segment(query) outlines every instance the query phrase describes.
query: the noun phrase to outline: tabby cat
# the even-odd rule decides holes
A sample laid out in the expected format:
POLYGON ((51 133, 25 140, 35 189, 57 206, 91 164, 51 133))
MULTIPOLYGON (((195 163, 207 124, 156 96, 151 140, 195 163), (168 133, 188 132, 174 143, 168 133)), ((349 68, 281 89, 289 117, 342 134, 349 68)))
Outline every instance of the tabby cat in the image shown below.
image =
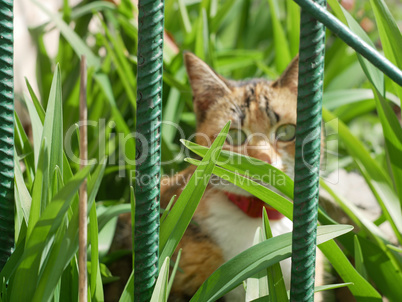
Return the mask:
MULTIPOLYGON (((298 62, 298 58, 294 59, 278 80, 272 82, 262 79, 254 79, 243 81, 228 80, 219 75, 200 59, 191 53, 185 53, 184 58, 193 94, 195 112, 197 120, 197 128, 196 143, 209 146, 216 136, 228 121, 231 120, 231 129, 223 148, 232 151, 250 156, 265 161, 283 171, 293 178, 294 168, 298 62)), ((188 301, 205 279, 223 263, 251 246, 257 226, 261 226, 261 218, 263 202, 252 196, 247 192, 229 183, 212 181, 201 200, 193 219, 195 223, 190 224, 178 248, 183 248, 180 263, 181 271, 177 272, 171 294, 170 301, 188 301)), ((161 191, 161 206, 165 207, 173 195, 179 196, 185 184, 179 181, 189 178, 195 167, 191 167, 167 181, 163 181, 161 191)), ((274 236, 292 231, 292 222, 274 210, 267 208, 274 236)), ((225 296, 226 301, 244 301, 244 289, 240 287, 225 296)), ((288 288, 290 284, 290 259, 281 263, 285 281, 288 288)))
MULTIPOLYGON (((270 81, 259 79, 254 79, 243 81, 234 81, 226 79, 219 75, 205 63, 193 54, 187 52, 183 55, 193 94, 194 106, 197 122, 196 142, 208 147, 227 122, 231 120, 231 129, 223 149, 243 154, 265 161, 283 171, 293 178, 295 147, 295 133, 297 92, 298 58, 294 59, 277 81, 270 81)), ((208 186, 195 213, 194 217, 178 247, 182 249, 182 256, 179 264, 180 268, 176 275, 169 299, 174 302, 189 301, 200 286, 220 265, 251 246, 257 227, 261 226, 261 216, 264 203, 247 192, 229 183, 214 180, 208 186)), ((161 207, 165 208, 173 195, 179 196, 196 167, 192 166, 170 178, 163 178, 161 184, 161 207)), ((267 206, 273 236, 292 231, 292 221, 267 206)), ((240 286, 225 296, 223 300, 232 302, 245 301, 245 290, 240 286)), ((290 259, 281 262, 286 287, 290 288, 290 259)), ((125 240, 129 249, 130 240, 125 240)))

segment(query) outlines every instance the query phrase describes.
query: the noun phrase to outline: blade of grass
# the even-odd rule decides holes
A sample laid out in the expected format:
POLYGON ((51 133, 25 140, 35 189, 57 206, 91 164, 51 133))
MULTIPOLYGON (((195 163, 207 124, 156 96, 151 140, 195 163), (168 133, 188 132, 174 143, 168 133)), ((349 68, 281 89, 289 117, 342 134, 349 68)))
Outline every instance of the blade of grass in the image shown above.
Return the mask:
POLYGON ((400 163, 400 157, 402 149, 402 129, 397 117, 392 109, 389 105, 380 94, 376 92, 376 102, 378 115, 379 115, 385 139, 386 149, 388 157, 391 167, 391 173, 390 173, 393 177, 394 185, 395 189, 398 194, 400 203, 402 209, 402 188, 399 186, 402 182, 402 167, 400 163))
POLYGON ((30 121, 31 119, 32 133, 33 141, 34 163, 33 168, 37 167, 38 165, 38 161, 40 152, 41 144, 41 138, 43 134, 43 124, 44 118, 41 120, 37 111, 32 102, 31 102, 25 98, 24 99, 29 113, 30 121))
POLYGON ((215 162, 219 156, 220 153, 230 126, 230 122, 228 122, 214 141, 210 149, 205 156, 199 168, 197 168, 167 217, 161 226, 160 237, 160 259, 164 259, 167 257, 171 257, 184 233, 209 182, 215 162))
POLYGON ((128 280, 121 296, 120 297, 119 302, 130 302, 134 301, 134 272, 133 270, 128 280))
POLYGON ((278 8, 278 3, 274 0, 268 0, 271 15, 273 32, 274 37, 275 51, 276 52, 275 61, 278 72, 283 72, 286 68, 292 58, 291 57, 287 38, 286 37, 281 23, 278 17, 280 14, 278 8))
POLYGON ((170 210, 173 205, 175 198, 176 200, 176 195, 173 195, 168 204, 166 208, 161 217, 160 221, 161 225, 166 218, 170 210))
MULTIPOLYGON (((371 89, 349 89, 347 90, 340 90, 325 92, 323 95, 323 105, 329 110, 333 110, 343 105, 352 104, 366 100, 370 100, 370 99, 374 100, 375 95, 371 89)), ((393 103, 399 106, 399 99, 394 95, 390 93, 387 93, 387 99, 393 103)))
POLYGON ((167 293, 168 289, 169 264, 170 258, 166 257, 160 270, 151 298, 150 302, 166 302, 168 297, 167 293))
POLYGON ((135 163, 135 140, 133 139, 133 135, 123 117, 120 111, 117 107, 112 88, 111 83, 106 74, 102 73, 95 73, 94 77, 97 83, 104 93, 107 100, 111 109, 111 113, 113 120, 116 124, 116 132, 124 134, 123 138, 123 142, 121 142, 121 146, 124 147, 124 150, 120 150, 120 154, 124 154, 127 162, 127 168, 132 168, 135 163))
POLYGON ((169 296, 171 289, 173 285, 174 279, 179 266, 179 264, 181 257, 182 249, 180 249, 177 254, 176 260, 169 280, 167 292, 167 296, 169 296))
MULTIPOLYGON (((236 153, 222 150, 218 159, 217 165, 218 165, 230 171, 252 177, 255 177, 273 185, 281 192, 293 200, 293 180, 282 171, 265 162, 258 160, 258 159, 246 156, 236 153), (274 174, 276 176, 282 181, 272 181, 275 183, 271 183, 274 174)), ((181 140, 184 146, 199 156, 204 157, 208 149, 208 148, 186 140, 181 140)))
MULTIPOLYGON (((293 206, 291 202, 285 198, 260 184, 254 181, 216 166, 214 168, 212 173, 230 182, 247 191, 265 202, 288 218, 292 220, 293 210, 293 206)), ((194 159, 187 158, 186 161, 196 166, 200 165, 200 162, 194 159)))
POLYGON ((14 116, 15 120, 14 125, 14 141, 15 151, 19 158, 23 160, 25 165, 26 171, 25 169, 26 175, 26 186, 31 190, 33 180, 35 175, 35 163, 34 152, 31 146, 30 140, 28 138, 23 127, 19 118, 16 112, 14 112, 14 116))
MULTIPOLYGON (((24 182, 24 178, 21 169, 17 156, 14 156, 15 189, 16 203, 16 211, 18 216, 20 217, 22 216, 26 225, 28 222, 31 209, 32 198, 24 182)), ((19 219, 20 226, 22 222, 22 219, 19 219)), ((17 154, 16 150, 14 154, 17 154)))
MULTIPOLYGON (((365 267, 370 278, 376 285, 379 291, 391 301, 398 301, 400 297, 400 284, 402 284, 402 277, 401 270, 381 249, 371 242, 363 237, 359 236, 359 241, 363 255, 363 258, 366 264, 365 267)), ((398 263, 401 263, 400 259, 398 263)))
POLYGON ((84 5, 78 6, 72 9, 70 18, 73 20, 78 19, 82 17, 87 14, 91 14, 92 15, 94 11, 96 12, 100 12, 106 10, 114 10, 117 8, 115 4, 103 1, 96 1, 88 3, 84 5))
POLYGON ((40 265, 42 252, 61 224, 73 198, 78 190, 80 185, 85 177, 89 174, 91 167, 87 167, 78 173, 60 190, 47 207, 42 214, 38 222, 35 226, 30 237, 27 241, 25 249, 18 269, 15 275, 12 286, 13 290, 10 297, 13 301, 26 301, 31 300, 37 289, 37 281, 40 265), (19 290, 24 287, 23 291, 19 290))
POLYGON ((101 279, 99 258, 98 243, 98 224, 96 210, 96 206, 93 202, 90 212, 89 234, 91 247, 91 274, 90 281, 91 299, 94 301, 104 301, 103 292, 103 287, 101 279))
MULTIPOLYGON (((334 12, 337 17, 344 23, 349 26, 352 31, 367 43, 375 49, 375 47, 373 43, 364 30, 360 26, 354 18, 340 5, 338 1, 334 0, 328 0, 328 4, 330 5, 334 12)), ((375 86, 380 93, 384 96, 385 92, 384 87, 384 76, 382 72, 373 65, 367 60, 362 57, 361 55, 357 54, 360 63, 365 73, 369 79, 375 86)))
MULTIPOLYGON (((255 245, 231 259, 217 269, 203 284, 192 298, 190 302, 201 301, 215 301, 240 284, 243 280, 272 265, 291 256, 291 232, 272 238, 255 245)), ((336 226, 319 226, 317 230, 317 243, 319 244, 336 237, 351 231, 353 227, 344 225, 336 226)))
MULTIPOLYGON (((45 119, 45 112, 40 102, 32 88, 27 78, 25 78, 26 84, 30 95, 33 103, 36 109, 36 111, 42 123, 42 125, 45 119)), ((25 102, 27 102, 27 100, 28 99, 24 98, 25 102)))
POLYGON ((59 29, 61 33, 73 48, 79 59, 83 54, 87 59, 88 65, 93 66, 98 70, 101 66, 99 57, 95 56, 87 45, 69 25, 65 23, 63 19, 61 19, 59 15, 51 13, 43 4, 35 0, 32 0, 52 21, 59 29))
POLYGON ((186 33, 186 34, 190 34, 192 30, 192 28, 190 20, 188 14, 187 9, 185 5, 184 0, 177 0, 178 5, 180 14, 180 19, 183 27, 186 33))
POLYGON ((49 95, 49 99, 47 109, 47 113, 44 122, 42 137, 42 141, 46 139, 48 164, 47 164, 49 172, 44 171, 44 178, 46 181, 46 174, 49 173, 48 177, 50 184, 52 181, 52 173, 57 165, 63 173, 63 145, 62 104, 61 70, 57 64, 49 95))
MULTIPOLYGON (((398 198, 395 193, 390 179, 389 177, 363 146, 360 141, 353 136, 345 125, 340 120, 338 123, 338 137, 344 142, 349 154, 353 157, 371 189, 376 197, 383 211, 391 225, 399 242, 402 242, 402 237, 401 233, 402 229, 402 216, 400 204, 398 198)), ((323 117, 326 122, 337 118, 324 108, 323 109, 323 117)))
POLYGON ((300 37, 299 39, 300 31, 300 8, 294 1, 290 0, 286 0, 286 17, 288 33, 288 40, 290 45, 290 49, 291 57, 295 57, 298 53, 299 51, 299 47, 300 37))
MULTIPOLYGON (((397 24, 385 2, 382 0, 370 0, 371 6, 373 10, 375 18, 379 32, 381 41, 385 56, 396 66, 402 69, 402 58, 400 54, 402 53, 402 36, 397 24)), ((400 99, 401 104, 402 106, 402 87, 397 84, 393 82, 394 88, 400 99)))
MULTIPOLYGON (((64 269, 74 256, 78 249, 78 226, 79 222, 78 209, 78 201, 76 198, 71 205, 71 217, 66 231, 61 238, 63 240, 55 241, 54 247, 47 256, 48 259, 42 270, 42 272, 32 301, 46 301, 51 295, 57 281, 60 277, 64 269)), ((92 207, 101 182, 106 164, 106 158, 99 163, 88 183, 88 207, 92 207)), ((78 175, 82 171, 93 168, 89 165, 76 174, 78 175)))
POLYGON ((29 217, 27 233, 27 238, 29 238, 37 222, 40 218, 41 214, 45 209, 49 195, 49 189, 47 185, 49 181, 47 172, 48 170, 48 160, 47 146, 46 139, 43 139, 42 144, 39 155, 38 165, 32 191, 32 201, 31 208, 29 213, 29 217))
POLYGON ((368 279, 368 277, 364 262, 363 254, 361 248, 358 237, 355 234, 354 239, 354 245, 355 255, 354 253, 355 265, 356 269, 359 273, 360 275, 366 279, 368 279))
MULTIPOLYGON (((268 284, 270 296, 271 301, 288 301, 288 297, 286 288, 281 268, 279 263, 276 263, 269 267, 268 268, 268 284)), ((266 239, 269 239, 273 237, 266 209, 263 207, 263 227, 266 239)))
MULTIPOLYGON (((245 281, 246 287, 245 285, 246 291, 246 301, 250 301, 260 297, 267 296, 268 294, 268 283, 269 281, 267 276, 267 272, 263 270, 259 272, 245 281)), ((263 235, 260 227, 258 227, 254 236, 253 246, 258 244, 264 241, 263 235)), ((276 299, 272 301, 277 301, 276 299)))

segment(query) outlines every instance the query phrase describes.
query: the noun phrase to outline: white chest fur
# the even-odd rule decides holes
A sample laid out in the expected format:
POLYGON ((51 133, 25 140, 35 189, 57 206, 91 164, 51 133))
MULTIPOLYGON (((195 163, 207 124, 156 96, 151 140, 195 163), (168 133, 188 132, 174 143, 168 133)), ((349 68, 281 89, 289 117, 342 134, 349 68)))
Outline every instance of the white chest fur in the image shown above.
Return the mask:
MULTIPOLYGON (((253 239, 257 228, 262 226, 262 218, 252 218, 246 215, 235 205, 229 201, 223 192, 215 191, 207 195, 208 203, 209 215, 204 221, 204 226, 207 228, 208 232, 220 247, 222 249, 223 255, 226 261, 232 258, 253 245, 253 239)), ((292 231, 292 223, 288 218, 282 219, 270 222, 273 235, 275 236, 292 231)), ((289 289, 290 281, 290 259, 281 262, 281 265, 286 285, 289 289)))

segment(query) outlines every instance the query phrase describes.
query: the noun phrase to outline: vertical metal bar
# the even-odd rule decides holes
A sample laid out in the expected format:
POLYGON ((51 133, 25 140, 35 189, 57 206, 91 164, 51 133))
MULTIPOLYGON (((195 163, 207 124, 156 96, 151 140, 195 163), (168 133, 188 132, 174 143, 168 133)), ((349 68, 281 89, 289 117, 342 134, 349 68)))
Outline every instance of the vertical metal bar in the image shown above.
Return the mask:
POLYGON ((158 269, 159 222, 160 168, 160 148, 162 101, 163 51, 164 7, 164 0, 139 0, 139 9, 138 61, 137 88, 137 115, 136 138, 136 173, 135 196, 136 203, 135 216, 135 234, 134 249, 135 253, 134 274, 134 293, 135 301, 149 301, 157 277, 158 269))
POLYGON ((1 0, 0 3, 0 271, 9 257, 14 246, 14 169, 13 161, 14 153, 14 99, 13 76, 13 0, 1 0))
MULTIPOLYGON (((314 301, 315 262, 317 214, 319 182, 319 174, 321 139, 322 105, 323 76, 324 72, 325 36, 325 27, 311 15, 302 9, 301 14, 301 24, 299 54, 299 72, 296 141, 295 173, 292 252, 291 301, 314 301)), ((325 0, 314 0, 323 7, 327 6, 325 0)))

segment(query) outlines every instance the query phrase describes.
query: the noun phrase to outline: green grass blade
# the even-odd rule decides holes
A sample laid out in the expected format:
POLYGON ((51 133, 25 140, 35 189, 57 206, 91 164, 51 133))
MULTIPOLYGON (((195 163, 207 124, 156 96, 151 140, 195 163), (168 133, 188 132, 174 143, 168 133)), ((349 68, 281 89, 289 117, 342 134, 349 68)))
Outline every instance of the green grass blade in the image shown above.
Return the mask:
POLYGON ((348 286, 353 285, 353 283, 349 282, 347 283, 330 284, 328 285, 317 286, 314 288, 314 292, 319 292, 329 290, 331 290, 348 286))
MULTIPOLYGON (((314 292, 319 292, 329 290, 331 290, 344 287, 351 285, 353 285, 353 283, 349 283, 343 283, 333 284, 318 286, 314 287, 314 292)), ((256 299, 249 302, 263 302, 272 301, 270 300, 269 300, 271 296, 269 295, 256 299)), ((288 301, 290 296, 290 291, 287 291, 287 295, 286 299, 288 300, 272 300, 275 301, 288 301)))
MULTIPOLYGON (((363 146, 361 142, 352 135, 347 127, 340 121, 338 123, 338 136, 343 141, 348 152, 354 159, 378 201, 383 211, 391 225, 399 241, 402 242, 402 215, 399 200, 393 189, 391 181, 389 177, 363 146)), ((324 108, 323 109, 323 117, 326 122, 337 118, 324 108)))
MULTIPOLYGON (((288 301, 288 297, 286 288, 281 268, 279 263, 276 263, 269 267, 268 268, 268 282, 270 297, 271 301, 288 301)), ((263 210, 263 227, 266 239, 269 239, 273 237, 269 222, 268 216, 265 207, 263 210)))
POLYGON ((98 243, 98 224, 97 220, 96 207, 95 203, 93 203, 90 212, 89 234, 91 249, 91 272, 90 281, 91 299, 94 301, 104 301, 103 292, 103 287, 101 279, 99 258, 98 243))
MULTIPOLYGON (((367 34, 360 26, 354 18, 340 5, 338 1, 334 0, 328 0, 328 3, 334 11, 335 15, 343 22, 357 35, 367 43, 375 49, 374 43, 370 39, 367 34)), ((373 65, 367 60, 362 57, 361 55, 357 54, 360 63, 366 75, 380 93, 383 95, 385 94, 384 85, 384 76, 382 72, 373 65)))
MULTIPOLYGON (((246 291, 246 301, 253 300, 257 298, 267 296, 269 292, 269 274, 267 277, 267 271, 262 270, 255 275, 249 278, 245 281, 246 287, 245 285, 246 291)), ((258 227, 254 236, 253 245, 256 245, 264 241, 267 238, 264 238, 260 227, 258 227)), ((277 301, 276 299, 272 301, 277 301)))
POLYGON ((385 234, 372 222, 367 218, 365 216, 354 204, 346 200, 340 196, 328 186, 324 180, 320 179, 320 186, 326 191, 333 197, 335 201, 340 207, 357 226, 359 229, 363 230, 366 235, 375 240, 379 239, 382 241, 383 238, 386 238, 385 234))
POLYGON ((173 269, 171 274, 170 277, 168 285, 167 295, 169 296, 171 289, 172 288, 175 276, 178 269, 181 257, 182 249, 180 249, 177 254, 176 261, 175 261, 173 269))
MULTIPOLYGON (((333 110, 339 107, 344 105, 353 104, 367 100, 374 100, 375 95, 371 89, 350 89, 346 90, 340 90, 324 92, 323 97, 323 104, 327 110, 333 110)), ((387 99, 393 103, 399 106, 399 99, 394 95, 390 93, 387 93, 387 99)))
MULTIPOLYGON (((370 0, 371 6, 373 10, 379 32, 385 56, 397 67, 402 68, 402 59, 401 55, 402 51, 402 36, 397 24, 385 2, 382 0, 370 0)), ((397 84, 393 82, 393 86, 401 101, 402 106, 402 87, 397 84)))
MULTIPOLYGON (((55 241, 53 248, 47 256, 48 258, 46 263, 42 271, 33 300, 34 301, 46 301, 51 296, 57 281, 62 275, 64 269, 74 256, 78 249, 78 203, 76 199, 71 206, 71 217, 66 232, 60 236, 60 240, 55 241)), ((106 164, 106 160, 102 160, 97 167, 92 176, 88 181, 88 207, 91 208, 100 185, 106 164)), ((77 175, 86 169, 90 169, 93 167, 89 166, 79 172, 77 175)))
MULTIPOLYGON (((32 88, 28 80, 29 79, 25 79, 27 87, 31 97, 33 103, 36 109, 36 111, 42 123, 42 125, 45 119, 45 112, 40 102, 32 88)), ((27 100, 25 97, 24 99, 27 104, 27 100)))
POLYGON ((123 141, 121 146, 125 147, 125 150, 121 150, 120 152, 125 155, 125 159, 127 163, 127 168, 133 167, 135 164, 135 141, 136 140, 132 139, 133 135, 123 117, 121 113, 117 107, 116 102, 114 97, 111 83, 106 74, 102 73, 95 73, 94 77, 97 83, 104 93, 107 100, 110 106, 112 116, 113 120, 116 124, 116 132, 124 134, 123 141))
MULTIPOLYGON (((201 301, 214 301, 221 297, 232 289, 241 284, 242 281, 249 277, 279 261, 286 259, 291 256, 291 233, 287 233, 267 240, 246 250, 225 263, 216 270, 203 284, 192 298, 190 302, 201 301)), ((319 226, 317 230, 317 243, 319 244, 336 237, 351 231, 354 227, 343 225, 335 226, 319 226)))
MULTIPOLYGON (((29 219, 30 212, 31 210, 32 198, 24 182, 24 178, 21 169, 19 161, 17 156, 14 156, 14 162, 15 194, 15 200, 16 216, 18 223, 18 227, 21 227, 22 223, 27 224, 29 219)), ((19 237, 20 230, 15 230, 17 231, 16 236, 20 241, 20 235, 19 237)), ((16 150, 14 154, 17 154, 16 150)))
POLYGON ((128 98, 135 112, 136 106, 136 96, 134 92, 136 91, 136 84, 135 75, 133 72, 134 68, 130 65, 123 52, 125 49, 124 44, 120 42, 112 36, 108 28, 104 22, 100 20, 107 36, 102 38, 102 42, 108 52, 108 54, 116 67, 119 78, 123 85, 128 98), (112 46, 108 44, 110 40, 112 46), (109 39, 109 41, 107 40, 106 37, 109 39))
POLYGON ((117 217, 122 214, 130 212, 131 206, 130 204, 118 204, 120 205, 115 205, 107 207, 100 215, 99 213, 98 221, 98 225, 99 231, 101 231, 109 221, 113 218, 117 217))
POLYGON ((134 188, 133 186, 130 186, 130 192, 131 220, 131 230, 132 250, 132 266, 134 269, 135 265, 135 245, 134 247, 135 241, 135 220, 136 202, 134 188))
POLYGON ((40 117, 32 102, 28 100, 25 97, 25 103, 28 109, 29 115, 31 121, 32 131, 34 155, 35 163, 33 167, 37 167, 41 145, 41 140, 43 132, 43 122, 40 117))
POLYGON ((170 260, 169 257, 166 257, 161 268, 151 297, 150 302, 167 302, 168 295, 167 294, 168 287, 169 267, 170 260))
POLYGON ((93 14, 94 11, 99 12, 107 10, 112 10, 116 9, 116 5, 112 3, 107 2, 103 1, 94 1, 84 5, 78 6, 71 10, 71 16, 70 16, 72 20, 78 19, 88 14, 93 14))
POLYGON ((87 45, 69 25, 65 23, 63 19, 57 14, 52 13, 41 3, 35 0, 32 0, 52 21, 57 26, 61 33, 64 37, 69 43, 79 58, 83 55, 85 55, 87 61, 89 66, 93 66, 97 69, 101 68, 100 59, 96 56, 95 56, 87 45))
MULTIPOLYGON (((63 133, 62 116, 63 118, 62 109, 62 98, 61 75, 59 66, 56 67, 51 87, 47 109, 47 113, 44 122, 42 137, 42 141, 46 140, 48 155, 47 154, 48 162, 48 172, 44 170, 44 174, 48 173, 49 183, 52 183, 53 172, 57 165, 63 173, 63 133)), ((44 177, 46 180, 46 175, 44 177)))
POLYGON ((30 139, 29 139, 21 122, 16 112, 14 112, 14 116, 15 120, 14 125, 14 144, 16 153, 24 162, 26 170, 26 186, 31 189, 33 180, 35 173, 35 164, 34 151, 31 145, 30 139))
MULTIPOLYGON (((23 241, 19 243, 18 242, 15 249, 8 260, 3 268, 0 273, 0 290, 2 290, 2 294, 5 294, 6 285, 11 278, 18 269, 21 262, 22 256, 24 252, 24 247, 25 243, 23 241)), ((8 285, 8 289, 10 292, 10 285, 8 285)))
POLYGON ((164 259, 167 257, 171 257, 183 235, 197 207, 208 184, 216 161, 220 153, 230 126, 230 122, 228 122, 217 137, 201 163, 200 167, 196 169, 190 180, 179 197, 169 214, 161 226, 160 237, 160 259, 164 259))
POLYGON ((350 282, 354 284, 349 286, 348 287, 358 302, 373 301, 382 301, 382 297, 367 280, 362 277, 351 264, 345 255, 339 247, 334 241, 328 241, 318 246, 342 279, 346 282, 350 282))
MULTIPOLYGON (((285 198, 260 184, 254 181, 216 166, 214 168, 212 173, 234 184, 252 194, 256 197, 262 200, 281 213, 285 216, 292 220, 293 210, 293 206, 291 202, 285 198)), ((194 159, 187 158, 186 161, 197 166, 200 165, 200 162, 194 159)))
MULTIPOLYGON (((230 171, 251 177, 254 176, 273 186, 281 192, 293 200, 293 180, 282 171, 263 161, 250 157, 236 153, 222 150, 218 159, 217 165, 218 165, 230 171)), ((203 158, 209 148, 184 140, 180 141, 190 150, 203 158)))
POLYGON ((39 219, 41 214, 48 202, 47 201, 49 197, 48 192, 49 187, 48 185, 49 181, 47 172, 48 170, 48 159, 47 146, 46 139, 44 139, 41 146, 39 156, 38 165, 32 191, 32 202, 29 217, 27 233, 27 238, 29 238, 36 224, 39 219))
MULTIPOLYGON (((360 236, 359 237, 359 241, 364 260, 366 264, 365 267, 368 274, 380 292, 386 296, 391 301, 397 301, 400 299, 400 295, 402 280, 402 275, 400 267, 395 262, 395 260, 390 259, 384 251, 368 240, 360 236)), ((399 257, 399 264, 402 263, 399 257)))
POLYGON ((173 195, 168 204, 166 208, 161 217, 160 221, 161 225, 166 218, 170 210, 174 203, 175 198, 176 200, 176 195, 173 195))
POLYGON ((386 149, 391 167, 395 189, 398 194, 400 203, 402 209, 402 189, 399 184, 402 184, 402 167, 400 163, 400 159, 402 148, 402 129, 397 117, 394 112, 390 106, 379 93, 376 93, 376 103, 378 115, 379 115, 385 139, 386 149))
POLYGON ((37 290, 37 284, 42 252, 44 251, 45 247, 63 221, 71 202, 85 177, 89 174, 91 167, 87 167, 78 173, 60 190, 47 207, 42 214, 38 222, 35 226, 30 237, 26 243, 25 250, 21 262, 13 280, 11 296, 11 300, 18 301, 30 301, 37 290), (23 292, 20 288, 24 288, 23 292))
POLYGON ((133 270, 128 280, 121 296, 120 297, 119 302, 130 302, 134 301, 134 272, 133 270))
POLYGON ((275 59, 277 69, 280 73, 284 71, 291 60, 292 59, 289 48, 288 41, 281 23, 278 17, 280 15, 278 9, 277 10, 278 5, 277 0, 268 0, 268 2, 270 9, 274 39, 275 50, 276 54, 275 59))
POLYGON ((186 34, 190 34, 192 30, 192 28, 190 20, 188 14, 187 9, 185 5, 184 0, 177 0, 178 6, 179 6, 180 18, 181 16, 180 20, 184 29, 186 33, 186 34))
POLYGON ((292 0, 286 0, 286 12, 287 10, 286 17, 286 21, 287 25, 290 49, 291 57, 295 57, 298 53, 299 52, 300 32, 300 7, 292 0))
POLYGON ((355 266, 360 275, 366 279, 368 279, 368 277, 364 262, 363 254, 361 248, 359 241, 358 236, 355 235, 354 238, 354 252, 355 266))

